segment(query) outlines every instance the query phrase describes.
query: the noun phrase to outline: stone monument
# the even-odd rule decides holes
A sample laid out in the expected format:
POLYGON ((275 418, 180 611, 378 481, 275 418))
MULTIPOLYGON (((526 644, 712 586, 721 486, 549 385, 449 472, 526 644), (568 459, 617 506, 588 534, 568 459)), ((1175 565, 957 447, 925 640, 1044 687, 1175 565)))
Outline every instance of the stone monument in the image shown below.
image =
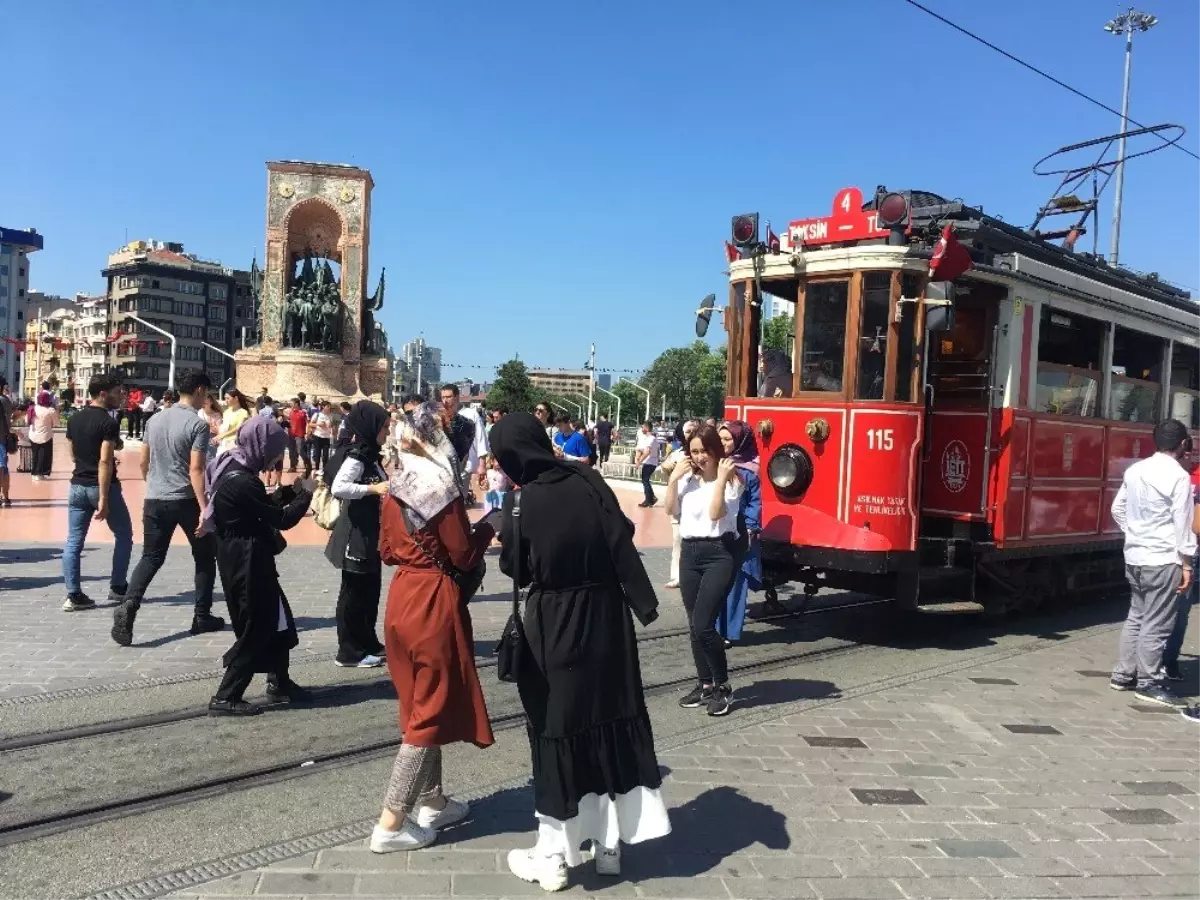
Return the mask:
POLYGON ((251 280, 258 319, 257 345, 235 353, 238 385, 250 396, 266 385, 271 396, 283 402, 298 393, 333 400, 384 396, 388 368, 386 334, 374 320, 384 301, 385 279, 382 270, 374 294, 366 295, 368 263, 370 198, 373 182, 369 171, 340 164, 281 161, 268 163, 265 270, 260 274, 254 265, 251 280))

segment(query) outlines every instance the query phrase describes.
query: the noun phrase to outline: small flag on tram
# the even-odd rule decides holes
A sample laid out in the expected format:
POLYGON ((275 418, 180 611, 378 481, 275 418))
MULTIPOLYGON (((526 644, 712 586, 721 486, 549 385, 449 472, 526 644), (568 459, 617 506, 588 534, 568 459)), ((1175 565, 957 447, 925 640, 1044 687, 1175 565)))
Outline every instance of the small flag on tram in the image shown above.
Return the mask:
POLYGON ((952 225, 947 224, 933 252, 929 270, 929 281, 952 281, 973 267, 973 262, 967 249, 960 244, 953 233, 952 225))
POLYGON ((767 224, 767 244, 771 253, 775 254, 779 254, 781 250, 780 239, 773 231, 769 222, 767 224))
POLYGON ((739 250, 726 240, 725 245, 725 250, 727 262, 731 263, 740 259, 740 254, 739 250))

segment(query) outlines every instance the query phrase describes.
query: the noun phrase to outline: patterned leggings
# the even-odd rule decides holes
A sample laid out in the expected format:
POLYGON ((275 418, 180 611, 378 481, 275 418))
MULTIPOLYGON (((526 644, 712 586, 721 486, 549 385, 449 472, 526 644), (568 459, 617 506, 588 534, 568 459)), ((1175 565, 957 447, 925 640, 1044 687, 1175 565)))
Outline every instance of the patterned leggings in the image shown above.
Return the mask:
POLYGON ((402 743, 395 761, 384 802, 385 808, 400 817, 408 815, 417 804, 426 805, 442 795, 442 755, 440 747, 422 747, 402 743))

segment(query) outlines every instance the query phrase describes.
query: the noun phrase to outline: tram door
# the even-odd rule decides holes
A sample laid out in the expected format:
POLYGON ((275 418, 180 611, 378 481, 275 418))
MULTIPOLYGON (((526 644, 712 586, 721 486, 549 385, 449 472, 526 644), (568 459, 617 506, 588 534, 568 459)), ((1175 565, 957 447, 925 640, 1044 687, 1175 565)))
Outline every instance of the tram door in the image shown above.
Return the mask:
POLYGON ((931 516, 966 522, 985 520, 987 475, 990 464, 987 435, 991 418, 989 409, 992 391, 998 302, 1004 296, 1003 288, 977 283, 961 287, 955 300, 953 325, 948 331, 927 333, 927 362, 925 373, 926 435, 922 471, 922 493, 921 498, 922 534, 928 533, 924 520, 931 516))

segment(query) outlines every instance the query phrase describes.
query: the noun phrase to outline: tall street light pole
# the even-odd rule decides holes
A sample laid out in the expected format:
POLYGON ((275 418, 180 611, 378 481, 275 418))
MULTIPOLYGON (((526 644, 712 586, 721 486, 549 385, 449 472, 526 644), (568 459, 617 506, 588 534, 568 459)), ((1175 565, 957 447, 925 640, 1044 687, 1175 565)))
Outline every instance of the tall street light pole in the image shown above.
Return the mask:
POLYGON ((642 421, 649 421, 651 416, 650 408, 651 400, 651 391, 640 384, 625 376, 621 376, 618 381, 624 381, 629 383, 639 390, 646 394, 645 419, 642 421))
POLYGON ((1121 114, 1121 136, 1118 141, 1114 201, 1109 263, 1114 266, 1118 264, 1126 143, 1124 132, 1128 130, 1128 119, 1130 92, 1131 61, 1134 30, 1146 32, 1158 22, 1156 16, 1131 9, 1106 23, 1104 27, 1108 33, 1125 37, 1125 49, 1123 91, 1121 114))
POLYGON ((163 335, 169 339, 171 349, 168 373, 168 389, 174 389, 175 383, 176 355, 177 351, 177 343, 175 335, 170 332, 143 319, 139 316, 133 313, 127 313, 127 318, 134 320, 163 335))
MULTIPOLYGON (((602 393, 614 398, 616 401, 616 416, 614 424, 614 428, 619 432, 620 427, 621 407, 621 400, 620 396, 610 391, 605 389, 597 384, 596 389, 602 393)), ((597 410, 599 402, 597 400, 597 410)))

